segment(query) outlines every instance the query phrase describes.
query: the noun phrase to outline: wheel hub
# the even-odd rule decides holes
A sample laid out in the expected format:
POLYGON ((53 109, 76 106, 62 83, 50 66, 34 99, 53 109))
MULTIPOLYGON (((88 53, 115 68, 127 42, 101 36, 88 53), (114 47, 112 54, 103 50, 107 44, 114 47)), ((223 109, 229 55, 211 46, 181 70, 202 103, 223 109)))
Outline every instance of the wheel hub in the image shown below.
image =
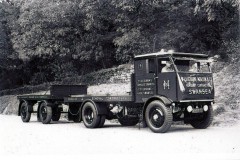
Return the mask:
POLYGON ((43 120, 45 120, 47 116, 47 111, 46 107, 42 107, 44 108, 41 108, 41 115, 43 120))
POLYGON ((163 125, 164 121, 164 116, 163 112, 159 109, 157 108, 153 108, 149 113, 150 120, 153 126, 157 128, 161 127, 163 125))
POLYGON ((86 110, 86 112, 85 117, 88 124, 91 124, 92 123, 94 118, 93 111, 90 109, 86 110))
POLYGON ((154 115, 153 116, 154 121, 158 121, 156 120, 160 117, 156 114, 154 115))

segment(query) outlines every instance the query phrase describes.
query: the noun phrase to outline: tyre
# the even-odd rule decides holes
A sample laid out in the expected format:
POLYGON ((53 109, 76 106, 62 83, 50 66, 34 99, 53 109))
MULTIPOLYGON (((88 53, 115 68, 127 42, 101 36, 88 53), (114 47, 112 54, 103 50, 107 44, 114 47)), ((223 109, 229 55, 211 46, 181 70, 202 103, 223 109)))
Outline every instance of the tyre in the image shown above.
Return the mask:
POLYGON ((125 117, 122 117, 118 119, 119 123, 123 126, 134 126, 139 122, 139 118, 137 117, 123 116, 125 117))
POLYGON ((48 106, 47 105, 45 102, 41 103, 39 111, 40 111, 39 115, 40 113, 40 119, 43 124, 49 124, 51 122, 52 116, 52 107, 48 106))
POLYGON ((37 121, 40 122, 41 122, 40 113, 40 106, 38 106, 37 115, 37 121))
POLYGON ((29 122, 31 117, 31 112, 29 112, 29 106, 27 102, 23 102, 21 105, 20 112, 21 118, 23 122, 29 122))
POLYGON ((101 118, 99 123, 98 128, 102 128, 104 125, 106 117, 105 115, 101 115, 101 118))
POLYGON ((81 114, 82 113, 80 113, 76 115, 72 115, 72 120, 76 123, 80 123, 82 119, 81 114))
POLYGON ((58 108, 54 109, 54 110, 52 114, 52 120, 55 121, 59 121, 59 120, 61 116, 61 111, 57 110, 59 109, 58 108))
POLYGON ((83 107, 82 112, 82 118, 84 125, 88 128, 97 128, 99 125, 100 124, 101 116, 97 115, 97 112, 94 104, 90 102, 86 102, 83 107))
POLYGON ((194 128, 199 129, 205 129, 210 126, 213 120, 213 109, 211 105, 209 105, 209 107, 208 111, 204 113, 203 118, 200 120, 195 120, 190 122, 190 123, 194 128))
POLYGON ((173 119, 173 117, 171 109, 166 106, 161 102, 157 100, 153 101, 147 106, 145 113, 145 117, 147 125, 153 132, 158 133, 164 133, 168 131, 171 126, 173 119))

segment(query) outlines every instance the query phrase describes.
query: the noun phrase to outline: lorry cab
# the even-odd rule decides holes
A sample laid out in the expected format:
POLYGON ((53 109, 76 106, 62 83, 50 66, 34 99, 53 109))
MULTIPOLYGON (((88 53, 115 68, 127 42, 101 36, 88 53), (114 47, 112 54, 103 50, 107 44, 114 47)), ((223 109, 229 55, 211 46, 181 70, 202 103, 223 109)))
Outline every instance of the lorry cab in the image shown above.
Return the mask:
POLYGON ((134 97, 135 103, 144 104, 142 114, 147 125, 153 132, 162 133, 166 132, 170 127, 173 121, 184 121, 185 124, 191 124, 194 128, 201 129, 205 129, 212 123, 213 117, 213 113, 212 102, 214 102, 214 91, 213 80, 210 66, 210 62, 207 55, 203 54, 182 53, 176 52, 160 52, 135 56, 134 65, 134 76, 133 84, 135 84, 134 89, 134 97))
POLYGON ((149 97, 156 96, 162 96, 168 99, 173 102, 188 102, 192 101, 196 102, 201 101, 209 102, 213 101, 214 97, 214 93, 213 80, 211 71, 210 66, 210 62, 207 55, 203 54, 182 53, 174 52, 159 52, 155 53, 140 55, 135 57, 134 66, 135 76, 134 74, 135 84, 135 102, 140 103, 145 102, 149 97))

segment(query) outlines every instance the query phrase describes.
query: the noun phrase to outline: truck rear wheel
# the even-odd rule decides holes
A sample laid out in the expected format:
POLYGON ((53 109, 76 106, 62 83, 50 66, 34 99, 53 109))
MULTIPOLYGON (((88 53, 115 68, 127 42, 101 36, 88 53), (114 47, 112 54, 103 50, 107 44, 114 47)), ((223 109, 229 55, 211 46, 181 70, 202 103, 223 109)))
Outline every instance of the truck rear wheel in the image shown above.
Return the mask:
POLYGON ((119 123, 123 126, 134 126, 139 122, 139 118, 137 117, 123 116, 125 117, 122 117, 118 119, 119 123))
POLYGON ((29 122, 31 117, 31 112, 29 112, 29 107, 27 102, 23 102, 21 105, 20 112, 21 118, 23 122, 29 122))
POLYGON ((97 128, 99 126, 101 118, 101 116, 97 115, 97 112, 95 107, 93 103, 89 102, 86 102, 83 107, 82 112, 82 119, 84 123, 84 125, 88 128, 97 128))
POLYGON ((189 123, 195 128, 198 129, 207 129, 205 128, 209 127, 213 120, 213 109, 211 105, 209 105, 209 108, 207 112, 203 113, 204 115, 203 114, 203 119, 199 120, 195 120, 189 123))
POLYGON ((99 123, 98 128, 102 128, 104 125, 106 117, 105 115, 101 115, 101 119, 99 123))
POLYGON ((40 119, 43 124, 49 124, 51 122, 52 116, 52 107, 48 106, 47 105, 44 101, 42 104, 41 102, 40 108, 39 112, 40 111, 39 115, 40 113, 40 119))
POLYGON ((58 110, 58 107, 56 110, 55 108, 52 114, 52 120, 55 121, 59 121, 59 120, 61 116, 61 111, 58 110))
POLYGON ((153 101, 147 106, 145 113, 145 117, 147 125, 153 132, 158 133, 164 133, 168 131, 171 126, 173 119, 173 118, 172 114, 171 109, 166 106, 161 102, 157 100, 153 101))

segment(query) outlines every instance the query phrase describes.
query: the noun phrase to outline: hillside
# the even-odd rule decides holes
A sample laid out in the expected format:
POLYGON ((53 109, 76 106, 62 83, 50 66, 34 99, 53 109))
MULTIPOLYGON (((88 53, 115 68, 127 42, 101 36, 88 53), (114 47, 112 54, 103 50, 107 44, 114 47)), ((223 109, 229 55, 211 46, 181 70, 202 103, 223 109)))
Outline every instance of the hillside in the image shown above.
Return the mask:
MULTIPOLYGON (((240 87, 240 72, 239 68, 240 62, 236 62, 238 63, 231 64, 224 67, 216 73, 214 73, 215 93, 215 102, 214 107, 215 117, 213 125, 217 126, 221 125, 225 126, 226 125, 233 125, 240 120, 240 112, 239 101, 240 95, 239 91, 240 87)), ((82 78, 87 80, 92 77, 96 77, 92 81, 96 85, 90 85, 88 89, 88 93, 93 95, 98 94, 109 94, 120 95, 125 94, 130 91, 130 74, 133 70, 132 65, 126 64, 128 65, 122 65, 116 68, 114 68, 89 74, 82 78)), ((16 95, 8 95, 0 97, 0 114, 16 114, 17 110, 16 108, 18 104, 16 97, 16 95)), ((46 91, 42 91, 37 94, 46 94, 46 91)), ((73 82, 74 81, 69 79, 63 81, 68 82, 73 82)))
POLYGON ((236 62, 226 66, 221 70, 218 72, 214 74, 215 92, 215 98, 216 102, 215 107, 216 108, 215 113, 216 115, 214 124, 217 125, 231 125, 240 120, 240 70, 239 65, 240 67, 240 62, 236 62))

